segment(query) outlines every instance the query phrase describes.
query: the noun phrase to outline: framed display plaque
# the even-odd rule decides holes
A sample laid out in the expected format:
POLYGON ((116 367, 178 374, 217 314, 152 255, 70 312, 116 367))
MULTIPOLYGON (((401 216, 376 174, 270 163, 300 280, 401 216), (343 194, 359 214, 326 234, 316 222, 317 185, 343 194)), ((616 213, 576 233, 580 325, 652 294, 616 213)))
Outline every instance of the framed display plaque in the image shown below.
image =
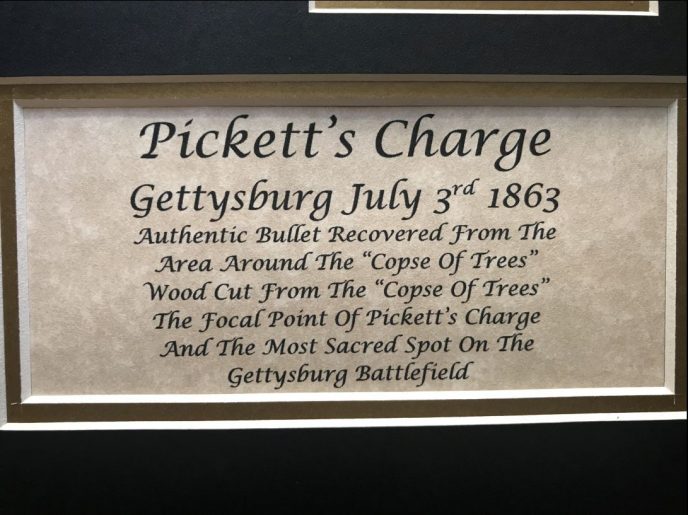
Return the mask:
POLYGON ((221 81, 2 86, 2 243, 6 403, 6 425, 64 424, 88 427, 215 427, 408 424, 685 417, 685 84, 680 82, 377 80, 225 78, 221 81))
POLYGON ((298 0, 220 2, 0 2, 0 513, 315 513, 678 514, 686 512, 686 3, 665 1, 399 1, 373 2, 298 0))

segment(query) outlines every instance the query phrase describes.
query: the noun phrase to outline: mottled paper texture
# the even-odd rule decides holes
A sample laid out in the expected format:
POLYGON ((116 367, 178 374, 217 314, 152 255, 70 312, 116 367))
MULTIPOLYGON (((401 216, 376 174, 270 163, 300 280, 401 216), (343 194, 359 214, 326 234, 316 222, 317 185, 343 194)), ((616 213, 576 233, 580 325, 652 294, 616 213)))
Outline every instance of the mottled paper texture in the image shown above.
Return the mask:
MULTIPOLYGON (((196 394, 467 390, 660 386, 664 384, 666 234, 667 108, 646 107, 458 107, 186 108, 138 108, 24 109, 24 171, 26 177, 31 383, 32 395, 101 394, 196 394), (412 284, 445 284, 474 278, 531 284, 549 278, 535 297, 476 297, 466 304, 447 296, 415 300, 411 305, 416 311, 438 308, 459 312, 459 323, 453 326, 359 327, 348 334, 336 326, 210 330, 155 330, 154 313, 178 309, 197 320, 206 312, 249 314, 261 308, 292 313, 361 308, 404 309, 405 303, 382 297, 376 279, 412 284), (286 229, 299 222, 309 228, 341 225, 350 228, 435 228, 441 224, 515 228, 538 220, 558 230, 552 241, 471 241, 449 246, 450 230, 443 242, 320 243, 193 245, 134 245, 142 228, 165 230, 190 224, 194 230, 245 229, 251 236, 258 226, 286 229), (497 148, 487 145, 481 156, 383 158, 374 151, 375 134, 386 120, 413 120, 430 111, 436 115, 428 125, 440 135, 457 128, 551 130, 550 152, 538 158, 526 153, 517 168, 507 173, 494 170, 497 148), (314 120, 324 129, 334 113, 338 125, 318 139, 317 157, 223 158, 180 158, 178 142, 160 146, 157 159, 142 159, 150 140, 139 135, 143 126, 159 119, 175 123, 180 133, 191 118, 192 140, 205 130, 223 130, 238 113, 251 115, 243 127, 253 130, 280 129, 290 121, 302 129, 314 120), (209 222, 210 211, 171 210, 136 219, 129 199, 140 184, 155 184, 156 192, 177 190, 182 185, 221 190, 247 189, 264 177, 270 189, 332 189, 336 198, 330 216, 319 222, 309 221, 307 211, 231 211, 219 222, 209 222), (313 299, 269 301, 152 302, 143 284, 148 281, 194 287, 204 282, 259 285, 270 282, 321 286, 349 278, 369 287, 364 299, 313 299), (243 257, 292 257, 338 250, 355 259, 354 270, 323 272, 154 272, 165 255, 180 259, 210 259, 218 268, 228 254, 243 257), (436 256, 463 250, 511 256, 537 252, 523 269, 488 270, 464 268, 454 277, 436 267, 398 274, 372 270, 363 252, 385 252, 392 256, 436 256), (362 363, 376 368, 412 362, 402 343, 410 336, 423 340, 453 339, 450 352, 425 353, 415 363, 437 362, 440 366, 471 362, 468 379, 457 381, 356 381, 353 369, 362 363), (404 210, 373 210, 342 216, 354 183, 389 190, 398 178, 407 178, 406 188, 423 190, 421 205, 412 220, 401 220, 404 210), (251 383, 233 389, 227 380, 230 368, 292 370, 306 363, 311 368, 351 369, 345 386, 336 390, 331 383, 293 382, 277 390, 274 383, 251 383), (506 325, 468 326, 461 321, 467 309, 484 306, 504 311, 541 311, 541 321, 521 331, 535 342, 530 352, 497 352, 496 337, 519 332, 506 325), (260 355, 266 338, 303 342, 316 339, 321 352, 325 340, 388 340, 402 334, 395 354, 356 354, 260 355), (550 214, 526 207, 489 209, 490 188, 504 188, 511 182, 527 185, 538 182, 561 189, 558 209, 550 214), (254 356, 159 357, 168 341, 201 343, 209 336, 218 339, 239 336, 258 345, 254 356), (454 199, 447 214, 432 214, 436 190, 452 185, 464 185, 477 177, 475 196, 454 199), (491 352, 460 352, 456 343, 467 334, 491 341, 491 352), (340 130, 355 129, 354 150, 347 158, 335 158, 340 130)), ((388 144, 406 147, 410 131, 389 132, 388 144)))

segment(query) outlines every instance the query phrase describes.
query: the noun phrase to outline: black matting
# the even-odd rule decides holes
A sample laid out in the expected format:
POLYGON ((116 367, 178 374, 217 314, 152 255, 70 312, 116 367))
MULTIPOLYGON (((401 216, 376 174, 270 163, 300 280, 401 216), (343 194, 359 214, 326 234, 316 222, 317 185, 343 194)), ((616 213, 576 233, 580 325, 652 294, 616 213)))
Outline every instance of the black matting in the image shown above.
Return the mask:
POLYGON ((237 74, 295 74, 302 73, 351 74, 366 73, 441 74, 686 75, 686 6, 684 2, 660 2, 660 16, 532 15, 310 14, 306 0, 279 2, 0 2, 0 76, 237 74))
POLYGON ((314 513, 320 515, 396 514, 411 513, 423 515, 445 514, 650 515, 683 514, 686 510, 686 426, 683 422, 625 423, 602 423, 436 428, 204 431, 65 432, 4 434, 0 440, 0 512, 4 515, 28 514, 187 514, 314 513))

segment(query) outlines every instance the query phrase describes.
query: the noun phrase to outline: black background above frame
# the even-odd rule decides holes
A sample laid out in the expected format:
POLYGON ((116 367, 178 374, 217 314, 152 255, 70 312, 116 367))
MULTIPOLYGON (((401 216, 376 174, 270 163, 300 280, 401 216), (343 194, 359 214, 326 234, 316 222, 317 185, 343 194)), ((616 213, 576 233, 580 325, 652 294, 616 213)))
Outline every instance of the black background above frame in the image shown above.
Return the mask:
MULTIPOLYGON (((0 432, 0 513, 10 515, 22 513, 220 513, 287 512, 290 506, 303 513, 433 513, 664 514, 686 512, 686 422, 677 421, 424 428, 206 431, 0 432)), ((686 8, 683 2, 660 2, 660 16, 422 15, 308 14, 306 0, 293 2, 0 2, 0 77, 55 76, 239 74, 349 74, 686 75, 686 8)))
POLYGON ((682 2, 660 2, 659 16, 482 15, 356 14, 308 13, 307 0, 283 2, 0 2, 0 76, 250 74, 477 74, 610 75, 686 75, 686 4, 682 2))

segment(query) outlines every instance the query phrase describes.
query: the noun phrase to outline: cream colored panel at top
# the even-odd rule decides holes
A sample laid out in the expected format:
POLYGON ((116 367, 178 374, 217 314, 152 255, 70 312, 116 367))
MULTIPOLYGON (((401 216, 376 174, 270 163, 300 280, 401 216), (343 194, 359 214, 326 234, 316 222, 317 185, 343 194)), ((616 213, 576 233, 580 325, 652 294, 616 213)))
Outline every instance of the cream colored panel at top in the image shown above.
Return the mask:
POLYGON ((656 15, 658 11, 658 2, 654 1, 560 1, 556 0, 538 1, 338 1, 314 0, 309 3, 311 12, 330 13, 344 12, 359 13, 424 13, 469 14, 473 13, 518 14, 599 14, 634 15, 656 15))

